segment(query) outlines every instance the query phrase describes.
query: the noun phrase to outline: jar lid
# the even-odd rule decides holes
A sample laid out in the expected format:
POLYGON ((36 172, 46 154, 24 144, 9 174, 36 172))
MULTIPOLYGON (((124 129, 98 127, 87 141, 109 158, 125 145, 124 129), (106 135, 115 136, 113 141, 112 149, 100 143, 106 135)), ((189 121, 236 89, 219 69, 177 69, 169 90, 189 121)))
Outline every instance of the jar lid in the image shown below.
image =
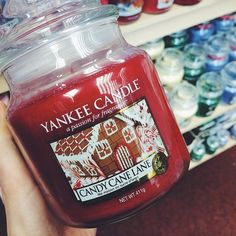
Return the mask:
POLYGON ((206 56, 204 47, 199 44, 195 43, 191 43, 187 45, 186 45, 184 49, 184 63, 186 67, 194 69, 198 69, 202 67, 205 63, 206 56))
POLYGON ((179 50, 175 48, 168 48, 164 49, 160 58, 156 61, 156 65, 160 67, 164 70, 169 71, 175 71, 183 69, 184 61, 184 54, 179 50))
POLYGON ((112 5, 102 5, 96 0, 76 0, 78 1, 60 0, 56 1, 50 0, 39 0, 35 1, 27 0, 18 0, 17 3, 12 0, 10 0, 5 6, 3 10, 4 14, 9 17, 17 17, 20 21, 0 42, 0 70, 2 70, 12 61, 31 51, 55 40, 68 36, 70 33, 86 27, 92 22, 112 16, 116 18, 118 17, 118 11, 116 6, 112 5))
POLYGON ((196 87, 191 84, 187 82, 182 82, 184 83, 179 84, 174 88, 172 93, 171 96, 171 103, 172 107, 176 107, 180 108, 185 109, 191 108, 196 105, 197 107, 198 97, 198 92, 196 87))
POLYGON ((226 84, 231 86, 236 87, 236 61, 232 61, 227 64, 226 65, 221 72, 222 77, 226 84))
POLYGON ((207 72, 203 74, 202 74, 198 80, 197 81, 197 86, 199 94, 204 97, 209 98, 215 98, 222 95, 224 89, 224 85, 223 81, 218 73, 214 72, 207 72))

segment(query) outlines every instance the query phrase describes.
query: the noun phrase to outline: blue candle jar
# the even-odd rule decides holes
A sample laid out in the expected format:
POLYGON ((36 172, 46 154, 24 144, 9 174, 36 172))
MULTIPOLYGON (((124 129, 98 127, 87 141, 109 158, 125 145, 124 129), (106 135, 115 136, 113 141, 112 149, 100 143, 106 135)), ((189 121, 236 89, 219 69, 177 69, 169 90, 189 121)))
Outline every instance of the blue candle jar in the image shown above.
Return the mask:
POLYGON ((231 138, 236 139, 236 124, 235 124, 230 128, 230 132, 231 138))
POLYGON ((199 44, 195 43, 191 43, 191 44, 186 45, 184 49, 184 80, 186 80, 190 83, 195 85, 198 78, 203 74, 206 57, 205 51, 204 47, 199 44))
POLYGON ((236 61, 232 61, 234 62, 229 62, 223 69, 221 72, 221 75, 225 85, 224 91, 222 97, 222 101, 227 104, 232 104, 236 102, 236 61))
POLYGON ((227 33, 226 38, 228 40, 230 49, 229 54, 229 60, 232 61, 236 61, 236 26, 234 27, 227 33))
POLYGON ((217 72, 221 70, 226 65, 229 60, 229 53, 230 49, 229 46, 229 42, 223 36, 219 35, 213 35, 209 40, 206 45, 206 55, 207 53, 206 61, 205 65, 206 71, 213 71, 217 72))
POLYGON ((197 25, 189 29, 190 37, 190 41, 192 42, 199 43, 204 42, 208 40, 210 36, 212 36, 214 32, 214 25, 210 22, 204 22, 204 23, 197 25))
POLYGON ((230 134, 230 132, 226 129, 222 128, 224 129, 220 129, 217 133, 216 135, 218 139, 219 143, 219 147, 222 147, 226 145, 229 140, 230 134))
POLYGON ((218 73, 214 72, 208 72, 201 75, 201 76, 198 80, 196 85, 198 89, 199 94, 198 103, 198 108, 197 115, 203 117, 210 116, 213 112, 219 103, 224 89, 224 85, 220 75, 218 73))
POLYGON ((235 22, 234 15, 232 14, 227 14, 229 15, 225 15, 217 18, 218 19, 213 20, 214 26, 215 24, 216 33, 224 33, 228 31, 234 26, 235 22))

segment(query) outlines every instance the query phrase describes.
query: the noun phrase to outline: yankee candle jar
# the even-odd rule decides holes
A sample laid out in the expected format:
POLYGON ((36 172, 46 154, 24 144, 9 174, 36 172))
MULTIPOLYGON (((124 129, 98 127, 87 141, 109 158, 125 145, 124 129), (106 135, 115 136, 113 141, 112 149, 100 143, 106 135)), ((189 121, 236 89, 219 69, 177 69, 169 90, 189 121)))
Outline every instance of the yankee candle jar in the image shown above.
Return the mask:
POLYGON ((122 219, 135 213, 153 203, 169 190, 188 169, 189 155, 184 141, 168 104, 153 64, 145 52, 126 43, 121 35, 117 22, 117 8, 111 5, 101 5, 80 1, 59 8, 48 13, 47 17, 40 17, 36 24, 31 21, 17 27, 19 33, 10 36, 8 43, 2 46, 1 56, 7 62, 1 69, 9 84, 11 93, 11 100, 7 115, 10 128, 23 155, 51 208, 57 216, 67 224, 79 227, 92 227, 122 219))

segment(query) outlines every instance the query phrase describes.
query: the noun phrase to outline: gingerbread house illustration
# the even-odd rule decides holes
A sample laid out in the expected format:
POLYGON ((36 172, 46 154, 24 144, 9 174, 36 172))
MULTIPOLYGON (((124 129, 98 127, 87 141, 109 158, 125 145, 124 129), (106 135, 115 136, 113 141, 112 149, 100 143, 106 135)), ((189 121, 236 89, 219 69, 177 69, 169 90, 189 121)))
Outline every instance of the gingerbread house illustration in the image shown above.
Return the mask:
POLYGON ((130 168, 147 157, 151 153, 161 151, 165 152, 165 149, 156 126, 150 114, 145 100, 128 108, 123 111, 118 113, 106 120, 94 126, 81 131, 76 134, 69 136, 51 144, 51 146, 61 166, 73 189, 75 189, 97 182, 115 174, 130 168))

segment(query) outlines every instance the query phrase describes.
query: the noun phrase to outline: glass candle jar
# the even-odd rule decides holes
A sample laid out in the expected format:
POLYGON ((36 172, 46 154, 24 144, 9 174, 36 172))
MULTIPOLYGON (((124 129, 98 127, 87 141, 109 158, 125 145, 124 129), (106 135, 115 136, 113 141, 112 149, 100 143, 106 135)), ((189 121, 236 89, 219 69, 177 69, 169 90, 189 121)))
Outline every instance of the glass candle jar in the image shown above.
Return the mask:
POLYGON ((144 3, 143 8, 143 12, 148 13, 155 14, 159 14, 163 13, 167 11, 172 7, 174 0, 145 0, 144 3))
POLYGON ((214 154, 219 147, 219 145, 220 147, 218 138, 214 135, 215 136, 209 136, 206 140, 206 152, 209 154, 214 154))
POLYGON ((174 4, 175 3, 179 5, 194 5, 202 1, 200 0, 174 0, 174 4))
POLYGON ((204 23, 197 25, 189 29, 190 39, 191 42, 200 43, 202 43, 208 40, 213 34, 215 30, 214 27, 213 23, 209 22, 204 22, 204 23))
POLYGON ((229 60, 229 53, 230 49, 229 48, 229 44, 227 40, 223 36, 219 35, 213 35, 206 44, 206 53, 207 55, 206 62, 205 66, 207 71, 213 71, 217 72, 221 70, 226 65, 229 60))
POLYGON ((206 153, 206 148, 204 144, 203 145, 202 141, 198 141, 194 146, 190 154, 192 162, 193 161, 199 161, 203 158, 206 153))
POLYGON ((158 74, 163 85, 164 85, 171 89, 173 88, 173 86, 181 82, 183 78, 184 72, 184 66, 183 61, 184 59, 183 54, 180 50, 173 48, 165 48, 160 58, 157 59, 155 64, 158 74))
POLYGON ((151 204, 170 189, 188 169, 189 155, 184 141, 167 102, 152 61, 143 50, 131 46, 124 40, 117 23, 118 13, 114 5, 100 5, 95 1, 90 0, 67 4, 40 14, 39 19, 35 16, 28 20, 26 24, 20 24, 1 47, 0 56, 8 63, 0 66, 2 71, 10 86, 11 96, 7 117, 12 132, 42 192, 53 210, 61 220, 70 225, 82 227, 94 227, 100 224, 117 221, 133 214, 151 204))
POLYGON ((232 104, 236 102, 236 61, 234 61, 229 63, 223 68, 222 72, 221 70, 221 75, 225 85, 224 91, 222 97, 222 101, 227 104, 232 104))
POLYGON ((216 33, 224 33, 228 32, 234 25, 235 23, 234 15, 232 14, 227 14, 229 15, 225 15, 217 18, 218 19, 213 20, 213 22, 215 26, 216 33))
POLYGON ((198 108, 197 115, 199 116, 203 116, 203 117, 211 115, 220 101, 224 88, 223 80, 219 74, 215 72, 208 72, 206 73, 205 73, 199 78, 197 82, 197 86, 199 94, 198 108))
POLYGON ((139 48, 140 48, 146 51, 153 61, 160 57, 165 47, 165 44, 163 39, 162 38, 160 39, 154 40, 139 46, 139 48))
POLYGON ((193 43, 186 45, 186 47, 184 49, 184 79, 191 83, 195 85, 197 80, 201 75, 204 71, 205 63, 206 58, 205 51, 204 47, 199 44, 193 43))
POLYGON ((140 17, 142 10, 143 4, 143 0, 130 0, 126 1, 118 0, 109 0, 108 3, 111 4, 115 5, 118 7, 119 13, 119 17, 118 19, 119 23, 124 24, 129 23, 135 21, 140 17))
POLYGON ((236 139, 236 124, 234 124, 230 129, 230 136, 232 139, 236 139))
POLYGON ((183 30, 172 34, 165 37, 164 36, 165 46, 168 47, 172 47, 176 48, 180 50, 182 50, 184 47, 188 42, 189 36, 187 30, 183 30))
POLYGON ((219 147, 223 147, 228 143, 230 135, 230 132, 226 129, 220 129, 217 133, 216 135, 218 139, 219 145, 219 147))
POLYGON ((198 95, 197 88, 194 86, 186 82, 183 82, 175 87, 172 92, 170 100, 170 104, 174 113, 176 119, 180 127, 183 128, 187 126, 190 122, 192 117, 196 114, 198 107, 198 95))
POLYGON ((229 60, 232 61, 236 61, 236 26, 234 27, 227 33, 226 38, 228 40, 230 49, 229 54, 229 60))

